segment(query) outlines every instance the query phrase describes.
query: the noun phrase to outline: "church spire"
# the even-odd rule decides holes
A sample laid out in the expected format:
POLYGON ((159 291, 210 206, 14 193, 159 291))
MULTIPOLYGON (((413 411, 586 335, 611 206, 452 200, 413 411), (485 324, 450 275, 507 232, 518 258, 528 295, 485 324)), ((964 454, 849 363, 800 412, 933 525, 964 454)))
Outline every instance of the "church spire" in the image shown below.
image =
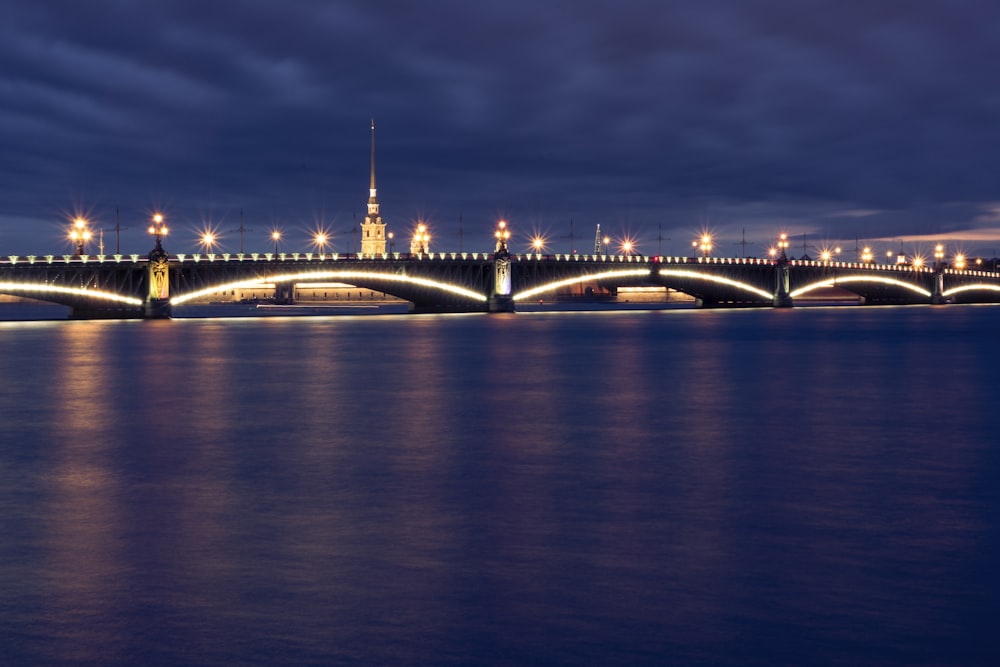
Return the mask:
POLYGON ((371 196, 374 197, 376 188, 375 175, 375 139, 374 134, 375 130, 374 121, 372 117, 371 122, 371 167, 370 184, 371 196))
POLYGON ((367 214, 362 225, 362 237, 361 252, 363 256, 381 255, 385 253, 386 238, 385 233, 385 226, 379 214, 379 204, 376 193, 375 168, 375 157, 374 120, 372 117, 370 126, 371 136, 371 149, 370 162, 371 166, 370 177, 370 194, 367 206, 367 214))

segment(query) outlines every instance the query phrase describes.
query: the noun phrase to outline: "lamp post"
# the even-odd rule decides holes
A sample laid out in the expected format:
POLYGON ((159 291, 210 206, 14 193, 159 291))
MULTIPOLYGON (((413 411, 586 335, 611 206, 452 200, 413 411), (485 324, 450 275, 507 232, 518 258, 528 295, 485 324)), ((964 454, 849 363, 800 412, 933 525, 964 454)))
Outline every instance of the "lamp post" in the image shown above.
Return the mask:
POLYGON ((281 232, 276 229, 271 232, 271 237, 274 242, 274 254, 277 258, 279 247, 279 241, 281 238, 281 232))
POLYGON ((701 234, 701 241, 698 247, 701 251, 701 257, 708 257, 708 255, 712 250, 712 234, 701 234))
POLYGON ((328 237, 326 233, 321 231, 315 233, 314 238, 314 245, 318 248, 320 253, 323 254, 325 251, 325 247, 328 242, 328 237))
POLYGON ((935 257, 936 269, 941 267, 944 255, 944 246, 941 244, 937 244, 935 247, 934 256, 935 257))
POLYGON ((200 244, 203 248, 206 253, 211 253, 215 244, 217 240, 214 234, 210 231, 205 231, 202 235, 199 241, 200 244))
POLYGON ((70 229, 69 238, 76 243, 76 255, 84 255, 85 243, 91 239, 92 235, 88 227, 88 221, 81 217, 76 217, 70 229))
POLYGON ((387 238, 389 242, 389 249, 391 255, 394 251, 394 232, 387 232, 387 238))
POLYGON ((544 239, 536 236, 532 242, 532 247, 536 255, 540 255, 544 247, 544 239))
POLYGON ((164 216, 159 213, 155 213, 152 219, 152 223, 147 230, 149 234, 155 238, 156 248, 162 252, 161 239, 167 235, 169 231, 164 221, 164 216))
POLYGON ((870 247, 867 246, 863 248, 861 256, 861 261, 864 263, 872 263, 873 259, 873 255, 872 251, 870 247))
POLYGON ((505 221, 501 219, 498 223, 495 233, 496 243, 495 253, 507 253, 507 242, 510 237, 510 232, 505 221))
POLYGON ((786 252, 789 246, 789 241, 787 233, 782 232, 779 236, 777 247, 780 254, 780 260, 787 260, 787 256, 786 252))
POLYGON ((411 241, 411 247, 410 252, 414 254, 425 254, 429 253, 429 245, 430 235, 426 224, 419 221, 411 241))

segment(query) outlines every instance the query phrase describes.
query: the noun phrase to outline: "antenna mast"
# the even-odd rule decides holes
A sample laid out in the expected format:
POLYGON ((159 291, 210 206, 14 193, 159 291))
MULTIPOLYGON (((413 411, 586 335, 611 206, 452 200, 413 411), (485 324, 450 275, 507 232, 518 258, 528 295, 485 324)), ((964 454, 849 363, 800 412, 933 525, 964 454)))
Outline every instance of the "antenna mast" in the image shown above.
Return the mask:
POLYGON ((602 255, 602 245, 600 229, 600 224, 598 223, 596 227, 595 243, 594 250, 594 255, 602 255))

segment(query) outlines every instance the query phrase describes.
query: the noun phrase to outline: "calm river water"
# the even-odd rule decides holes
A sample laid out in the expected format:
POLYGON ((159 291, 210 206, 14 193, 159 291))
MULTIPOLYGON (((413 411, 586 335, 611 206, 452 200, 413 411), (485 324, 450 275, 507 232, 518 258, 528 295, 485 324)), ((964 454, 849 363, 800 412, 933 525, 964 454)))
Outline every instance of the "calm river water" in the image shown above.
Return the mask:
POLYGON ((945 306, 427 316, 0 322, 0 665, 805 665, 986 665, 1000 660, 1000 307, 945 306))

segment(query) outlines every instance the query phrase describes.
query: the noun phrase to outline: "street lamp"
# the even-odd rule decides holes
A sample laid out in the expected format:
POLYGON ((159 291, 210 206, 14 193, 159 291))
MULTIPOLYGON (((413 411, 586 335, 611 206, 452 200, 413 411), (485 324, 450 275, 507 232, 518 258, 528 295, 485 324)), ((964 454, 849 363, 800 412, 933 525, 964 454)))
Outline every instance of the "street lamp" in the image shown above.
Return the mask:
POLYGON ((966 266, 966 260, 963 254, 960 253, 955 255, 954 261, 954 265, 955 269, 960 270, 964 270, 966 266))
POLYGON ((77 244, 76 255, 84 255, 85 243, 91 239, 92 235, 87 226, 89 221, 81 217, 76 217, 70 229, 69 238, 77 244))
POLYGON ((414 254, 425 254, 429 253, 429 244, 430 236, 427 225, 423 222, 419 222, 414 233, 411 243, 411 248, 410 252, 414 254))
POLYGON ((713 247, 711 234, 705 233, 700 238, 700 240, 692 243, 693 246, 699 248, 703 256, 707 258, 713 247))
POLYGON ((866 246, 862 251, 861 259, 863 263, 871 263, 873 260, 873 254, 871 248, 866 246))
POLYGON ((777 244, 777 248, 781 259, 787 259, 786 252, 789 246, 789 241, 787 233, 781 232, 777 244))
POLYGON ((387 236, 389 243, 390 254, 392 254, 394 250, 394 232, 390 231, 387 234, 387 236))
POLYGON ((499 220, 496 231, 495 230, 496 246, 495 251, 498 253, 507 251, 507 242, 511 236, 505 220, 499 220))
POLYGON ((328 242, 328 237, 326 233, 322 231, 319 231, 314 234, 314 244, 319 250, 321 254, 325 252, 325 247, 328 242))
POLYGON ((281 238, 281 232, 276 229, 271 232, 271 237, 274 242, 274 255, 277 256, 279 247, 279 241, 281 238))
POLYGON ((532 241, 532 246, 535 253, 537 255, 541 254, 544 248, 545 242, 543 238, 536 236, 532 241))
POLYGON ((607 251, 610 245, 611 240, 609 236, 604 236, 602 240, 603 244, 603 253, 601 253, 607 255, 607 251))
POLYGON ((623 241, 621 246, 622 254, 629 257, 632 253, 633 248, 633 244, 631 240, 627 239, 623 241))
POLYGON ((217 240, 213 232, 209 231, 205 231, 202 235, 199 242, 203 247, 203 248, 206 253, 210 253, 213 251, 213 247, 217 241, 217 240))
POLYGON ((941 266, 944 255, 944 246, 941 244, 936 244, 934 254, 936 264, 937 268, 941 266))
POLYGON ((162 251, 161 243, 162 237, 166 236, 169 231, 164 221, 163 215, 159 213, 155 213, 152 219, 152 223, 148 229, 148 233, 155 238, 156 248, 162 251))

